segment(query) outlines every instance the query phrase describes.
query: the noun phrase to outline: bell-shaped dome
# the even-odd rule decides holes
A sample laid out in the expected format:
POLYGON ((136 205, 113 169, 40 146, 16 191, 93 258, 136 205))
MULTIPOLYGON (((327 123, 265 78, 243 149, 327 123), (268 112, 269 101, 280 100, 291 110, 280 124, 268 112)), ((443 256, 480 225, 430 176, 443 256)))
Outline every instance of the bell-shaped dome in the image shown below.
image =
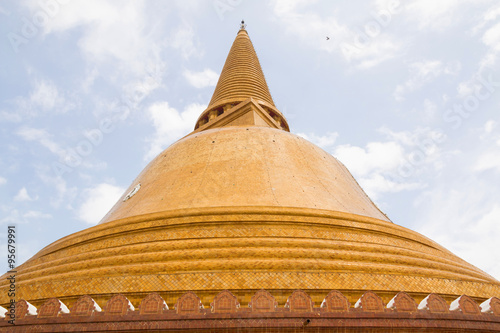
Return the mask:
POLYGON ((194 208, 199 209, 219 207, 266 207, 319 209, 359 215, 389 221, 385 215, 373 204, 344 166, 331 155, 303 138, 278 129, 255 126, 228 126, 208 130, 190 135, 173 144, 150 163, 130 186, 126 193, 137 192, 127 199, 118 201, 101 223, 155 213, 161 213, 172 210, 194 208))
MULTIPOLYGON (((340 290, 348 297, 359 297, 362 290, 373 290, 388 301, 401 290, 420 300, 431 292, 454 298, 463 294, 485 300, 493 295, 500 295, 500 282, 423 236, 391 222, 370 200, 345 167, 331 155, 304 139, 288 132, 286 120, 274 105, 246 31, 239 30, 211 102, 192 133, 171 145, 150 163, 98 225, 65 237, 44 248, 17 269, 18 297, 37 305, 54 296, 70 306, 82 295, 91 295, 101 305, 114 294, 125 294, 135 305, 151 291, 174 296, 193 290, 206 304, 221 290, 230 289, 248 303, 248 296, 261 289, 273 292, 304 289, 318 305, 329 290, 340 290)), ((0 283, 0 304, 8 304, 8 281, 4 275, 0 283)))

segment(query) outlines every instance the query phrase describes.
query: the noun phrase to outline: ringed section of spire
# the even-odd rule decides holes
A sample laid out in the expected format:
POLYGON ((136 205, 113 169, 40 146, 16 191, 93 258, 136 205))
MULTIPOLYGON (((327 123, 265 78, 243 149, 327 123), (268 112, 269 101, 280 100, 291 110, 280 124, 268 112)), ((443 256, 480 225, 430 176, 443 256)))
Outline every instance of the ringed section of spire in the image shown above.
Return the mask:
POLYGON ((289 132, 289 127, 284 116, 276 107, 270 93, 262 70, 256 53, 246 30, 240 29, 228 55, 209 105, 196 122, 195 130, 203 130, 202 127, 222 115, 229 113, 239 104, 251 98, 256 103, 264 110, 276 124, 276 127, 289 132))

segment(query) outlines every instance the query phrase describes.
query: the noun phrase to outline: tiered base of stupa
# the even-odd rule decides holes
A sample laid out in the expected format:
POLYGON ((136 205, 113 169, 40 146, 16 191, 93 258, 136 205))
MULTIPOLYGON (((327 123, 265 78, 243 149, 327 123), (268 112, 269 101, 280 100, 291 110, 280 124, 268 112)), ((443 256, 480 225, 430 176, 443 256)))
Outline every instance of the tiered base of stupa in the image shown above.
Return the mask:
MULTIPOLYGON (((500 295, 500 284, 494 279, 418 233, 386 221, 346 213, 300 208, 258 207, 186 209, 124 219, 101 224, 66 237, 48 246, 17 269, 16 300, 25 299, 38 308, 49 298, 58 298, 70 307, 83 295, 91 295, 102 307, 114 294, 124 294, 136 307, 149 293, 158 292, 170 304, 187 291, 195 291, 206 307, 221 290, 230 290, 239 298, 242 305, 246 307, 255 291, 265 289, 273 293, 279 303, 284 304, 290 293, 297 288, 306 291, 318 305, 330 290, 340 290, 352 304, 367 290, 375 291, 386 304, 398 291, 405 291, 418 302, 431 293, 439 294, 449 303, 464 293, 479 302, 500 295)), ((0 305, 6 307, 9 303, 7 279, 1 283, 0 305)))

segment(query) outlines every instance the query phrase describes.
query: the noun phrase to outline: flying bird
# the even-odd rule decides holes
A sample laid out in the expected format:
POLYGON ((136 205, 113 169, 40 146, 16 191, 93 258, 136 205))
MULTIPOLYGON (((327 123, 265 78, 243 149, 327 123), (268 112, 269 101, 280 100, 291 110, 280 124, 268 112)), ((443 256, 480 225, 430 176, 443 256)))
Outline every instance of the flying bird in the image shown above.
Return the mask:
POLYGON ((331 39, 327 36, 326 39, 327 40, 331 39))

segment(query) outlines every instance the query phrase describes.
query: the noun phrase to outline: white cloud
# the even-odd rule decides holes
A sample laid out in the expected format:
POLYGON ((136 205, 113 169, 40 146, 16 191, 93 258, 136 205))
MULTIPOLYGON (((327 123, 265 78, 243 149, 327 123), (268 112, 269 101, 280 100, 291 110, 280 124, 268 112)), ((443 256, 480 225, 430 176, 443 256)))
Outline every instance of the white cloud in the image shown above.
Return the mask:
POLYGON ((48 133, 45 129, 40 129, 28 127, 21 127, 17 132, 17 134, 27 141, 35 141, 39 143, 44 147, 54 154, 58 156, 63 160, 68 157, 65 150, 58 144, 51 139, 52 135, 48 133))
MULTIPOLYGON (((118 2, 110 0, 74 0, 65 2, 46 23, 43 30, 43 35, 56 34, 65 34, 78 29, 78 37, 77 44, 86 60, 94 65, 104 64, 108 66, 99 69, 103 71, 115 70, 114 75, 107 75, 106 79, 117 79, 117 82, 123 82, 123 77, 138 76, 143 76, 146 71, 146 66, 149 61, 160 62, 162 58, 159 53, 165 41, 161 27, 162 22, 159 18, 160 11, 147 11, 151 7, 145 6, 145 0, 126 0, 118 2)), ((39 1, 28 1, 28 7, 34 13, 40 10, 39 1)), ((166 6, 161 9, 167 10, 166 6)))
POLYGON ((21 188, 14 198, 14 201, 33 201, 38 199, 38 197, 31 197, 28 193, 26 188, 24 187, 22 188, 21 188))
POLYGON ((457 62, 453 62, 445 64, 437 60, 428 60, 424 61, 413 62, 409 66, 409 79, 404 83, 397 86, 394 92, 394 98, 399 101, 406 99, 404 97, 407 93, 412 92, 423 87, 426 84, 434 80, 442 74, 455 75, 460 71, 461 67, 460 63, 457 62))
MULTIPOLYGON (((81 1, 78 0, 69 2, 60 7, 59 12, 52 19, 48 21, 44 28, 45 34, 56 33, 60 33, 77 28, 85 28, 84 33, 82 38, 79 42, 79 46, 87 53, 99 57, 111 56, 119 58, 128 57, 135 48, 133 43, 137 36, 138 25, 143 22, 141 15, 142 11, 143 1, 124 1, 119 4, 104 0, 104 1, 89 0, 81 1), (120 34, 120 29, 123 29, 120 34)), ((37 2, 31 2, 31 10, 39 10, 37 2)))
POLYGON ((481 268, 493 274, 497 279, 500 278, 500 255, 498 249, 498 240, 500 236, 500 229, 499 225, 500 217, 500 205, 495 204, 478 220, 476 224, 470 226, 467 232, 471 232, 477 240, 477 246, 479 247, 473 255, 473 260, 479 264, 481 268))
MULTIPOLYGON (((107 104, 108 85, 111 84, 111 89, 121 90, 123 97, 120 106, 127 109, 120 116, 120 121, 127 119, 131 110, 135 110, 139 103, 160 87, 167 67, 165 60, 170 57, 164 54, 169 46, 173 48, 191 43, 193 46, 189 52, 198 54, 193 41, 194 35, 182 34, 178 36, 179 41, 170 45, 166 33, 168 12, 177 4, 167 5, 148 4, 143 0, 126 0, 118 2, 110 0, 73 0, 59 6, 59 8, 43 27, 43 35, 57 38, 71 34, 74 38, 87 72, 75 95, 93 93, 91 98, 85 96, 82 103, 107 104), (92 92, 93 86, 99 77, 99 91, 92 92)), ((92 107, 95 117, 109 117, 114 110, 100 106, 92 107)), ((39 1, 27 1, 28 8, 34 13, 40 10, 39 1)), ((3 118, 15 121, 15 115, 4 113, 3 118)), ((111 117, 118 118, 115 112, 111 117)), ((46 89, 46 95, 51 91, 46 89)), ((115 90, 114 97, 118 95, 115 90)))
MULTIPOLYGON (((379 24, 374 16, 367 21, 352 25, 348 25, 340 23, 341 14, 334 10, 333 16, 323 17, 306 8, 313 4, 309 1, 292 1, 276 0, 273 9, 275 14, 288 34, 292 35, 311 48, 337 54, 359 69, 367 69, 373 67, 398 55, 402 46, 393 36, 387 33, 387 26, 392 22, 393 12, 387 24, 379 24), (330 38, 327 42, 325 36, 330 38)), ((371 14, 367 9, 367 15, 371 14)))
POLYGON ((498 122, 494 120, 489 120, 485 123, 484 127, 484 131, 488 134, 492 133, 495 128, 497 128, 498 124, 498 122))
POLYGON ((8 210, 2 207, 4 209, 2 209, 4 217, 0 220, 0 224, 15 223, 24 222, 18 210, 16 209, 8 209, 8 210))
POLYGON ((500 23, 497 23, 497 24, 487 30, 484 34, 482 38, 483 43, 488 46, 492 48, 493 48, 494 51, 500 51, 500 23))
POLYGON ((401 182, 389 179, 389 177, 378 174, 374 174, 367 177, 363 177, 358 180, 360 184, 362 184, 363 189, 372 200, 377 200, 381 194, 386 193, 395 193, 403 191, 409 191, 423 188, 426 186, 419 182, 401 182))
MULTIPOLYGON (((107 164, 104 162, 90 162, 88 156, 92 152, 93 146, 91 146, 89 153, 82 154, 78 152, 78 146, 75 148, 64 148, 52 139, 52 135, 44 129, 40 129, 29 127, 22 127, 16 132, 20 137, 27 141, 34 141, 38 143, 58 157, 57 162, 62 164, 59 166, 63 169, 71 169, 77 167, 82 167, 88 169, 101 169, 105 168, 107 164)), ((66 171, 61 170, 60 172, 65 173, 66 171)), ((90 132, 84 132, 85 134, 90 132)))
POLYGON ((61 114, 75 108, 75 104, 68 101, 53 82, 49 80, 42 79, 33 81, 33 87, 29 95, 30 96, 18 96, 12 101, 16 108, 12 111, 2 111, 2 118, 8 121, 19 122, 25 119, 33 118, 47 114, 61 114))
POLYGON ((488 48, 488 50, 481 61, 480 64, 481 69, 494 66, 497 64, 498 53, 500 52, 500 23, 498 23, 486 30, 482 37, 482 41, 488 48))
POLYGON ((356 41, 360 38, 357 33, 351 32, 349 38, 340 45, 340 50, 348 62, 352 62, 360 69, 368 69, 376 66, 385 61, 392 59, 398 54, 401 47, 393 38, 385 35, 375 37, 364 42, 356 41))
POLYGON ((481 143, 476 149, 476 155, 472 169, 475 172, 480 172, 490 170, 498 172, 500 175, 500 132, 497 130, 499 123, 495 120, 490 119, 481 127, 473 131, 475 133, 480 133, 479 138, 481 143))
POLYGON ((431 154, 437 151, 438 145, 442 143, 446 140, 446 135, 439 130, 426 127, 419 127, 412 131, 407 131, 395 132, 385 127, 381 127, 378 131, 386 136, 388 138, 400 142, 405 145, 418 148, 422 150, 427 154, 431 154))
POLYGON ((195 54, 199 56, 203 54, 202 50, 198 50, 198 48, 195 44, 195 35, 192 27, 188 26, 182 26, 177 29, 170 38, 169 42, 169 46, 173 47, 175 49, 180 50, 183 58, 187 60, 188 59, 195 54))
POLYGON ((496 19, 500 14, 500 4, 496 4, 484 11, 482 17, 478 20, 479 22, 476 26, 472 28, 472 33, 475 34, 479 31, 483 29, 488 23, 491 23, 491 21, 495 21, 496 19))
POLYGON ((500 149, 496 148, 498 149, 493 149, 490 151, 485 152, 480 155, 474 167, 474 171, 481 171, 490 170, 492 169, 500 173, 500 149))
POLYGON ((377 172, 389 170, 393 170, 403 163, 404 159, 404 148, 397 142, 370 142, 364 148, 348 145, 342 145, 337 147, 334 153, 349 169, 354 174, 361 177, 373 172, 377 172))
POLYGON ((91 70, 89 72, 88 70, 85 77, 81 84, 81 86, 83 90, 85 93, 89 93, 91 88, 95 81, 99 76, 99 72, 96 67, 91 70))
POLYGON ((487 49, 480 62, 480 72, 486 67, 491 67, 495 65, 497 61, 498 54, 500 50, 500 23, 498 23, 497 17, 500 16, 500 4, 496 3, 491 6, 491 7, 484 10, 481 17, 477 18, 478 24, 471 29, 471 34, 475 36, 477 33, 482 33, 481 41, 486 45, 487 49))
POLYGON ((454 24, 456 24, 461 15, 466 15, 467 11, 461 10, 466 2, 473 2, 473 0, 458 1, 454 0, 442 0, 438 1, 430 0, 414 0, 410 1, 405 1, 403 6, 405 15, 407 20, 415 24, 419 30, 427 29, 440 31, 450 27, 454 24))
POLYGON ((7 214, 4 218, 0 219, 0 224, 13 223, 13 224, 24 223, 29 223, 29 220, 44 219, 48 219, 52 218, 52 215, 38 211, 30 210, 24 213, 22 213, 16 209, 2 207, 2 211, 7 214))
POLYGON ((30 210, 23 214, 23 217, 27 219, 48 219, 52 218, 52 215, 38 211, 34 211, 30 210))
POLYGON ((124 193, 125 189, 120 187, 105 183, 101 183, 94 187, 85 189, 82 193, 83 201, 77 212, 78 219, 90 224, 97 224, 113 206, 124 193))
POLYGON ((148 139, 151 143, 149 149, 145 156, 145 160, 150 160, 158 154, 175 140, 176 140, 187 134, 194 129, 194 125, 199 116, 206 107, 206 105, 201 105, 196 103, 188 105, 183 112, 179 112, 174 108, 170 107, 167 102, 159 102, 152 105, 148 108, 148 113, 150 118, 153 122, 153 126, 155 127, 155 132, 152 137, 148 139))
POLYGON ((2 185, 6 183, 7 181, 7 179, 3 177, 0 176, 0 185, 2 185))
POLYGON ((136 107, 152 92, 161 86, 163 79, 163 75, 165 71, 165 64, 161 62, 154 63, 152 62, 145 67, 145 73, 139 79, 131 80, 128 84, 124 85, 124 91, 123 102, 134 107, 136 107))
POLYGON ((429 237, 464 259, 487 271, 498 279, 500 275, 500 253, 497 248, 500 235, 500 205, 498 201, 500 194, 500 188, 496 185, 500 180, 500 147, 495 144, 500 137, 496 120, 490 119, 481 126, 466 132, 461 144, 462 153, 451 156, 440 177, 436 179, 414 200, 416 216, 414 224, 418 231, 429 237))
POLYGON ((315 2, 316 1, 298 0, 275 0, 274 3, 274 11, 277 15, 282 16, 289 16, 293 15, 296 11, 301 10, 303 6, 309 3, 315 2))
POLYGON ((306 133, 297 133, 298 136, 300 136, 309 141, 324 149, 334 145, 338 136, 338 132, 329 132, 322 136, 319 136, 314 133, 304 134, 306 133))
POLYGON ((195 72, 187 70, 183 71, 183 75, 192 86, 196 88, 203 88, 212 86, 216 86, 219 75, 211 69, 206 69, 200 72, 195 72))
POLYGON ((426 98, 424 101, 423 106, 423 114, 425 118, 425 119, 430 121, 434 119, 435 119, 438 109, 437 105, 433 102, 430 100, 426 98))
POLYGON ((56 86, 52 82, 45 80, 36 83, 35 89, 33 91, 30 96, 30 101, 34 106, 38 106, 44 110, 49 110, 55 107, 64 103, 64 98, 61 97, 56 86))
POLYGON ((439 146, 444 139, 442 133, 426 128, 418 128, 412 132, 394 132, 382 127, 379 131, 387 137, 387 142, 368 142, 365 147, 342 145, 336 147, 333 153, 350 171, 370 197, 375 200, 383 193, 404 191, 418 189, 427 186, 422 180, 420 175, 442 169, 443 165, 441 150, 439 146))
POLYGON ((75 198, 77 193, 77 186, 68 186, 67 182, 60 176, 54 176, 54 170, 47 166, 38 171, 38 176, 47 188, 50 189, 49 196, 50 203, 54 208, 58 208, 65 203, 67 209, 72 209, 71 204, 75 198), (53 190, 56 193, 52 193, 53 190))
POLYGON ((492 184, 484 184, 473 175, 463 178, 452 184, 434 186, 424 193, 416 200, 417 218, 416 224, 417 231, 432 239, 465 260, 472 263, 500 279, 500 251, 498 251, 498 239, 500 239, 500 207, 494 198, 489 198, 488 193, 492 194, 489 188, 492 184))
POLYGON ((473 94, 475 90, 476 88, 477 90, 476 84, 474 80, 468 80, 470 81, 466 81, 459 83, 459 85, 457 87, 458 97, 463 98, 464 98, 473 94))

